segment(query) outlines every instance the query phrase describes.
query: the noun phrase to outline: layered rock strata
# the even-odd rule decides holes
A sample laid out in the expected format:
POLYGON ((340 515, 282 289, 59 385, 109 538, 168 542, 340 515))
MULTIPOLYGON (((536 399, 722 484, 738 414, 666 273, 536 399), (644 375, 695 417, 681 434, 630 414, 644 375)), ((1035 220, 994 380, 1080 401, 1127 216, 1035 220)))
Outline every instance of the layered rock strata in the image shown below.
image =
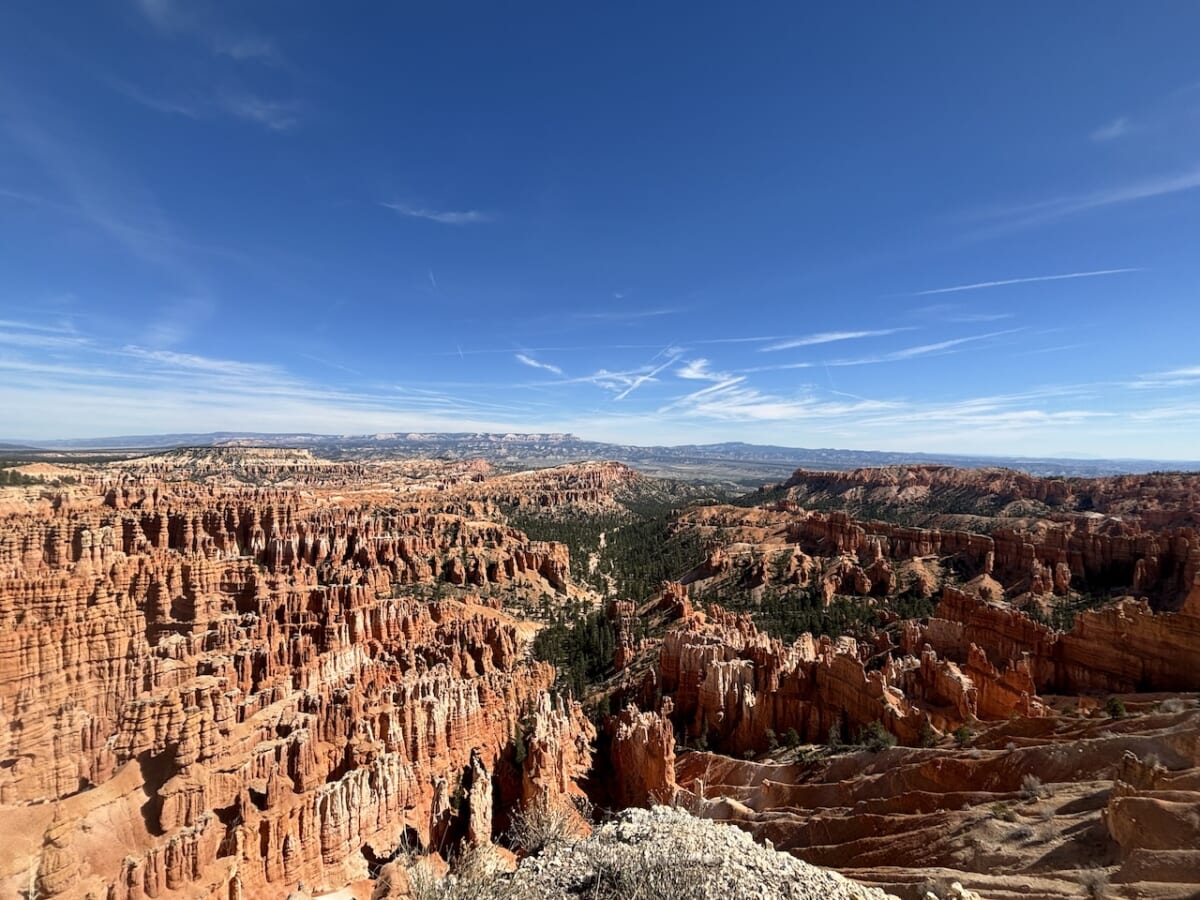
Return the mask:
POLYGON ((1005 667, 1009 677, 1027 680, 1029 687, 1044 693, 1128 693, 1138 691, 1200 691, 1200 672, 1194 664, 1200 647, 1200 583, 1196 584, 1178 612, 1155 614, 1144 601, 1126 599, 1098 609, 1080 612, 1070 632, 1062 633, 1034 621, 1019 611, 950 588, 945 591, 933 618, 924 623, 905 623, 901 648, 912 653, 926 647, 958 660, 983 651, 990 660, 1005 667))
MULTIPOLYGON (((513 618, 469 593, 471 588, 556 596, 573 591, 565 546, 531 541, 508 527, 440 511, 431 504, 400 512, 386 486, 375 487, 371 504, 347 502, 335 492, 154 482, 143 474, 9 510, 0 528, 0 828, 18 838, 0 872, 0 892, 22 890, 32 876, 40 897, 214 897, 285 896, 298 885, 335 888, 367 876, 401 846, 429 846, 448 835, 482 843, 493 836, 493 776, 506 765, 526 717, 536 721, 525 778, 565 791, 590 760, 587 732, 572 734, 584 717, 576 704, 546 705, 554 669, 527 658, 527 634, 513 618), (462 588, 443 597, 442 585, 462 588)), ((300 460, 290 467, 296 477, 323 479, 323 465, 300 460)))

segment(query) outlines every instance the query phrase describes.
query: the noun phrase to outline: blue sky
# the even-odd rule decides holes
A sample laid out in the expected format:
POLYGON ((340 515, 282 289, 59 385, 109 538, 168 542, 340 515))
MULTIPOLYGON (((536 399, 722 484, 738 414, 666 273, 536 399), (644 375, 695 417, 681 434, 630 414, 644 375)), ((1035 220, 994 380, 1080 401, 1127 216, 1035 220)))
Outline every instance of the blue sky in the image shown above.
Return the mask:
POLYGON ((571 431, 588 438, 640 444, 723 441, 969 453, 1197 458, 1200 433, 1200 64, 1194 51, 1200 8, 1193 4, 1066 3, 969 9, 960 4, 532 4, 111 1, 75 4, 9 2, 0 11, 0 436, 13 439, 220 430, 356 433, 442 430, 571 431))

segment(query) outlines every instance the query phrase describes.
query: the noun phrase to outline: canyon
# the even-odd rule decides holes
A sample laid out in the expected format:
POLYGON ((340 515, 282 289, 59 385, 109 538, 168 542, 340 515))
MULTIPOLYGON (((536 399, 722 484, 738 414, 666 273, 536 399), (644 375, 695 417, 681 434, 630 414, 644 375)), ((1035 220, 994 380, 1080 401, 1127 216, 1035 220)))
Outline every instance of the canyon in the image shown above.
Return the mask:
POLYGON ((178 450, 104 462, 55 464, 52 483, 0 487, 0 801, 0 891, 6 896, 86 898, 369 896, 411 855, 453 859, 462 847, 507 845, 513 817, 549 804, 569 810, 580 833, 605 809, 668 805, 748 831, 756 840, 902 897, 948 896, 955 881, 987 897, 1082 897, 1103 878, 1112 896, 1193 897, 1200 883, 1200 588, 1199 475, 1048 479, 1008 471, 905 467, 796 475, 741 498, 709 497, 604 461, 521 471, 474 459, 325 459, 305 449, 231 447, 178 450), (549 636, 598 633, 601 658, 582 690, 568 690, 549 636), (672 557, 618 558, 614 533, 648 515, 665 524, 651 543, 679 551, 672 557), (646 596, 619 595, 610 581, 580 579, 583 553, 659 580, 646 596))

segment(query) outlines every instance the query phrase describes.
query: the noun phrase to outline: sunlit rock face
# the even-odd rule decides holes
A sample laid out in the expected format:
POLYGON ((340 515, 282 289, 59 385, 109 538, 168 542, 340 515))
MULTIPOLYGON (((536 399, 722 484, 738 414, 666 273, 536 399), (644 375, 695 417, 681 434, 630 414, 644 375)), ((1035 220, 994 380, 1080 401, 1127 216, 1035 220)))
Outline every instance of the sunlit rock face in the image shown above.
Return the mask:
MULTIPOLYGON (((23 495, 4 504, 0 541, 0 824, 13 839, 0 870, 0 893, 15 896, 32 882, 41 897, 283 897, 298 886, 336 888, 370 876, 399 847, 429 847, 434 838, 491 840, 493 789, 511 804, 536 791, 577 792, 574 780, 590 765, 592 728, 576 704, 547 698, 554 669, 528 657, 528 631, 502 608, 501 594, 556 600, 574 592, 565 545, 531 541, 505 524, 480 484, 480 467, 406 464, 380 468, 321 460, 289 451, 245 451, 230 478, 230 458, 171 456, 89 472, 81 484, 50 500, 23 495), (512 763, 514 741, 533 722, 523 771, 512 763)), ((552 503, 561 475, 548 486, 531 480, 503 487, 506 497, 537 488, 552 503)), ((585 490, 604 473, 584 473, 576 490, 585 490)))
MULTIPOLYGON (((656 666, 630 696, 670 717, 676 731, 674 801, 701 815, 736 823, 762 840, 908 898, 960 881, 990 897, 1020 889, 1049 897, 1075 895, 1083 885, 1111 883, 1111 890, 1190 898, 1200 882, 1193 816, 1200 779, 1200 538, 1200 476, 1171 474, 1098 479, 1038 479, 1019 473, 915 466, 841 473, 798 472, 787 484, 764 490, 761 506, 711 504, 682 512, 676 526, 691 531, 705 550, 684 580, 694 611, 670 627, 652 651, 656 666), (853 637, 801 633, 791 642, 763 631, 790 608, 832 612, 839 602, 870 611, 853 637), (901 619, 899 602, 919 598, 920 618, 901 619)), ((640 660, 626 651, 623 664, 636 672, 640 660)))

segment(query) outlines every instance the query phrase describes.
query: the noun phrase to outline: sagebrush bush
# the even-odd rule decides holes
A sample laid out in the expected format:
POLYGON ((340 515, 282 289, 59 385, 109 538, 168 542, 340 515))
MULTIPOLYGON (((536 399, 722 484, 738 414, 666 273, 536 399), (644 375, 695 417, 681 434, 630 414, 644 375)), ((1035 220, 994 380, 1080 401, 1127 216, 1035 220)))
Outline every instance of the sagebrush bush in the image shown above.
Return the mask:
POLYGON ((622 853, 621 848, 599 841, 579 845, 594 868, 594 880, 582 891, 583 896, 597 900, 676 900, 703 895, 711 871, 719 867, 719 861, 706 862, 698 859, 680 860, 665 858, 652 846, 645 847, 639 854, 622 853))
POLYGON ((1085 870, 1080 877, 1080 886, 1084 888, 1090 898, 1097 900, 1105 896, 1109 880, 1107 872, 1097 868, 1085 870))
POLYGON ((1022 842, 1030 840, 1034 837, 1034 829, 1028 825, 1020 825, 1009 832, 1007 836, 1010 841, 1022 842))
POLYGON ((1016 812, 1009 803, 1003 802, 997 802, 990 807, 991 815, 995 818, 1008 822, 1014 822, 1017 818, 1016 812))
POLYGON ((528 855, 539 853, 548 846, 572 839, 575 835, 575 824, 580 814, 572 803, 564 798, 551 799, 547 794, 543 793, 525 808, 516 810, 511 816, 507 835, 513 847, 528 855))
POLYGON ((505 876, 494 847, 488 846, 466 848, 450 860, 450 872, 439 876, 428 857, 422 857, 407 869, 409 892, 412 900, 545 900, 514 884, 505 876))
POLYGON ((1038 799, 1043 795, 1044 789, 1041 779, 1035 775, 1031 774, 1026 774, 1022 780, 1020 793, 1023 798, 1027 800, 1033 800, 1038 799))

